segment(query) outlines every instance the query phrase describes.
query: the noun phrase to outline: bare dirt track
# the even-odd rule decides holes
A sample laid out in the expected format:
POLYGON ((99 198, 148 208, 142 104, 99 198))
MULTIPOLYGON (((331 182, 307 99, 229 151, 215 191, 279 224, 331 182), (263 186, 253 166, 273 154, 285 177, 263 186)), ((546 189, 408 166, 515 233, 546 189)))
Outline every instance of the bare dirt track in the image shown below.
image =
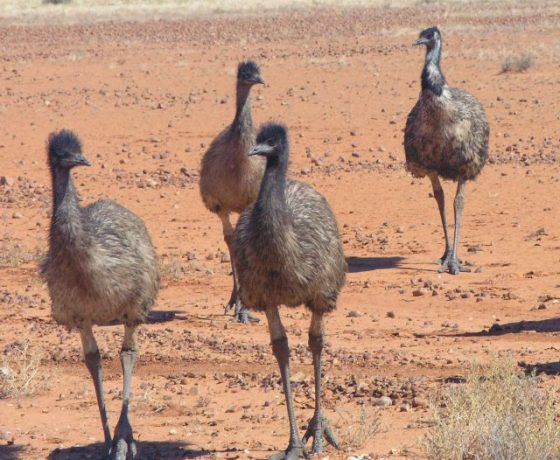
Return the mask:
MULTIPOLYGON (((131 419, 144 458, 262 458, 286 447, 288 430, 283 397, 264 319, 258 325, 238 326, 221 314, 232 287, 220 222, 204 208, 198 193, 198 164, 207 144, 234 117, 234 75, 238 61, 253 57, 260 65, 267 84, 253 93, 253 114, 255 121, 283 120, 291 130, 291 175, 314 185, 328 198, 338 218, 351 271, 337 311, 328 318, 324 404, 344 443, 356 441, 343 433, 344 425, 357 424, 362 405, 372 408, 380 396, 390 396, 394 405, 379 409, 382 429, 362 446, 324 453, 331 459, 366 453, 373 458, 424 458, 419 441, 431 417, 425 401, 463 374, 471 360, 486 362, 492 354, 506 349, 522 364, 544 371, 543 386, 556 384, 560 358, 560 206, 560 91, 560 10, 554 2, 424 4, 405 8, 352 8, 213 15, 164 21, 39 21, 16 25, 12 19, 0 19, 0 160, 0 246, 0 353, 27 339, 43 354, 48 387, 34 396, 0 401, 0 458, 45 459, 99 458, 102 436, 92 383, 82 362, 80 339, 52 322, 47 292, 37 275, 37 261, 46 248, 51 196, 44 146, 49 131, 67 126, 79 132, 92 167, 74 171, 83 202, 110 196, 144 217, 162 261, 164 284, 151 322, 140 330, 141 356, 135 370, 131 419), (421 29, 435 23, 442 29, 444 45, 443 69, 450 84, 468 89, 484 103, 491 126, 491 160, 477 181, 468 185, 460 252, 474 270, 456 277, 439 273, 432 261, 441 255, 444 240, 429 181, 414 180, 404 171, 402 140, 406 116, 418 96, 423 52, 410 46, 421 29), (536 64, 523 73, 499 73, 505 56, 532 52, 536 64)), ((308 313, 302 310, 284 311, 291 346, 298 423, 303 427, 311 415, 313 391, 311 357, 307 349, 308 313)), ((116 423, 120 406, 121 373, 118 355, 123 328, 109 325, 96 330, 103 356, 111 426, 116 423)), ((450 209, 455 187, 445 185, 450 209)))

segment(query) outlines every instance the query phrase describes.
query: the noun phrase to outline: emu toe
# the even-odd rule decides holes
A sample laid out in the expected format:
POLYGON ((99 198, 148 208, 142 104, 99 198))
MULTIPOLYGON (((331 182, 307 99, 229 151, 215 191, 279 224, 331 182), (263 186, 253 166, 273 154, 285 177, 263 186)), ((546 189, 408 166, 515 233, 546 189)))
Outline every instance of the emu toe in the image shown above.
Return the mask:
POLYGON ((234 313, 232 321, 243 324, 254 323, 260 322, 260 319, 252 315, 243 305, 237 294, 232 292, 232 296, 229 301, 225 308, 225 314, 234 307, 235 307, 234 313))
POLYGON ((460 262, 458 259, 449 257, 443 261, 442 266, 438 271, 441 273, 447 272, 454 275, 458 275, 461 272, 471 272, 471 269, 460 264, 460 262))
POLYGON ((236 311, 233 317, 233 321, 236 322, 244 324, 252 323, 256 323, 260 322, 260 319, 252 315, 245 307, 241 306, 238 310, 237 308, 236 311))
POLYGON ((433 262, 435 263, 442 266, 446 264, 447 263, 451 253, 451 250, 445 250, 444 254, 438 259, 437 259, 433 262))
POLYGON ((124 419, 122 423, 120 422, 115 431, 111 453, 110 460, 137 460, 137 448, 133 436, 132 428, 128 420, 124 419))
POLYGON ((313 439, 312 450, 312 454, 321 453, 323 450, 323 435, 327 442, 337 449, 339 449, 339 445, 336 439, 327 419, 323 415, 314 416, 310 421, 302 440, 305 445, 311 436, 313 439))
POLYGON ((305 459, 309 458, 304 446, 294 446, 292 447, 288 447, 286 451, 275 454, 269 457, 268 460, 294 460, 305 459))

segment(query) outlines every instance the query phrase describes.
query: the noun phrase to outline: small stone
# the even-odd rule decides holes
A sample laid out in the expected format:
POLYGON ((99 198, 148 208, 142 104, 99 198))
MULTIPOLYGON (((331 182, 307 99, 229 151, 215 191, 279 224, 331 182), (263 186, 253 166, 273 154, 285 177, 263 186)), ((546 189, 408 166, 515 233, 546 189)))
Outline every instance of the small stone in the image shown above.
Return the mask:
POLYGON ((221 256, 221 263, 227 263, 231 262, 231 260, 229 252, 223 252, 221 256))
POLYGON ((171 435, 175 435, 177 434, 177 430, 173 428, 169 430, 169 434, 171 435))
POLYGON ((10 186, 13 185, 13 179, 7 176, 0 176, 0 185, 10 186))
POLYGON ((306 377, 304 373, 302 372, 298 372, 291 376, 290 381, 293 383, 300 383, 305 381, 306 377))
POLYGON ((396 316, 394 312, 392 311, 388 311, 386 314, 387 317, 390 318, 395 318, 396 316))
POLYGON ((393 405, 393 402, 391 398, 387 396, 383 396, 374 400, 373 399, 373 403, 378 406, 387 407, 393 405))
POLYGON ((347 317, 354 318, 360 317, 364 315, 365 314, 361 312, 356 310, 351 310, 347 315, 347 317))
POLYGON ((20 219, 24 216, 22 214, 18 212, 14 212, 12 215, 12 218, 15 219, 20 219))
POLYGON ((418 288, 412 292, 412 295, 415 297, 417 297, 425 295, 426 291, 422 288, 418 288))
POLYGON ((420 397, 414 397, 412 400, 412 406, 416 408, 426 408, 428 407, 428 403, 424 398, 420 397))

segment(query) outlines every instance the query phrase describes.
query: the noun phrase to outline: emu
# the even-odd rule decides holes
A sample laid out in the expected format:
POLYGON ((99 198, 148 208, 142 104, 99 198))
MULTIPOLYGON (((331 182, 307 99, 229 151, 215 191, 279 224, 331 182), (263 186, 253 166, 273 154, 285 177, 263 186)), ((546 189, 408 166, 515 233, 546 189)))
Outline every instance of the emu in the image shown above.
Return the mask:
POLYGON ((445 249, 442 257, 438 261, 442 266, 440 272, 448 271, 451 275, 471 270, 461 265, 457 255, 466 181, 476 179, 487 161, 488 153, 489 127, 483 107, 475 97, 462 89, 449 87, 440 67, 442 45, 441 34, 437 27, 431 27, 422 31, 414 45, 425 45, 427 50, 424 67, 421 76, 421 93, 417 102, 409 114, 406 123, 404 139, 407 169, 415 177, 421 178, 427 175, 431 181, 435 198, 437 202, 442 222, 445 240, 445 249), (446 219, 444 192, 438 177, 458 182, 454 205, 455 221, 453 247, 451 247, 446 219))
POLYGON ((321 452, 323 435, 330 444, 338 448, 337 441, 321 409, 321 359, 324 329, 323 316, 335 309, 338 296, 345 280, 346 266, 342 245, 335 217, 325 198, 306 183, 286 179, 289 153, 287 130, 282 124, 269 123, 262 127, 256 140, 257 144, 250 152, 251 156, 258 155, 266 158, 266 168, 257 200, 240 216, 235 232, 233 244, 234 258, 240 283, 240 296, 245 306, 253 310, 264 311, 267 317, 273 352, 280 368, 287 407, 290 427, 289 445, 285 452, 275 455, 272 459, 292 459, 307 455, 304 446, 309 438, 313 436, 313 453, 321 452), (312 313, 308 342, 313 358, 315 385, 315 410, 302 441, 299 439, 291 393, 290 380, 288 339, 280 317, 278 306, 282 304, 290 308, 304 304, 312 313))
POLYGON ((93 380, 104 434, 106 454, 115 460, 136 459, 137 450, 128 416, 132 372, 137 356, 136 332, 138 325, 145 321, 155 301, 159 288, 159 266, 153 246, 143 221, 129 210, 110 200, 101 200, 81 208, 70 170, 77 166, 90 164, 83 154, 80 139, 69 129, 50 134, 48 141, 48 162, 52 178, 53 202, 48 254, 40 270, 47 283, 52 303, 52 315, 56 322, 70 329, 79 329, 87 367, 93 380), (101 357, 92 329, 93 325, 115 321, 124 323, 124 338, 120 355, 123 372, 123 397, 121 413, 112 441, 109 427, 103 390, 101 357))
POLYGON ((225 308, 226 313, 235 306, 234 320, 242 323, 259 322, 258 318, 252 316, 243 306, 239 298, 239 282, 236 270, 231 246, 234 229, 230 221, 230 213, 242 213, 246 207, 256 200, 264 170, 265 162, 261 157, 248 157, 247 153, 255 144, 255 131, 251 114, 250 91, 255 84, 264 84, 258 65, 253 60, 239 63, 237 76, 236 103, 236 111, 234 121, 220 133, 213 141, 204 155, 201 163, 200 182, 200 190, 203 201, 208 210, 218 215, 222 223, 224 237, 230 256, 234 283, 230 299, 225 308))

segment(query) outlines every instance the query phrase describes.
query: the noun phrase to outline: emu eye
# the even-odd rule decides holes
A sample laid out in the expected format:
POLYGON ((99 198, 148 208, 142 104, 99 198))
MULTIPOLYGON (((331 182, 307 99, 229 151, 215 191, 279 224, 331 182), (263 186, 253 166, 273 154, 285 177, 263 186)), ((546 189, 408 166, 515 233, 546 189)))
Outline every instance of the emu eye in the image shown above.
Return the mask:
POLYGON ((266 144, 271 147, 275 146, 274 145, 274 143, 273 139, 267 139, 266 144))

